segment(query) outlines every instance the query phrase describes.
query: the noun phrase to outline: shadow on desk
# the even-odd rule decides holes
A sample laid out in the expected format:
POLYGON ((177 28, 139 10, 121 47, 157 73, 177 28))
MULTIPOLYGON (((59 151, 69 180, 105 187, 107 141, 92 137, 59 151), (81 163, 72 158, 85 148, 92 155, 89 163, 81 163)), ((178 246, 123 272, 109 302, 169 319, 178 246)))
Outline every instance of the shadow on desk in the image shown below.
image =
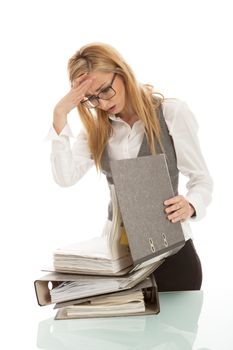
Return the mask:
POLYGON ((145 350, 150 349, 154 349, 158 346, 159 349, 179 350, 191 350, 196 337, 198 327, 198 323, 203 301, 203 291, 194 291, 192 292, 180 292, 160 293, 160 314, 146 316, 99 318, 92 319, 60 320, 48 319, 39 323, 38 327, 37 346, 42 349, 53 350, 93 349, 95 350, 102 349, 120 350, 127 349, 141 349, 145 350))

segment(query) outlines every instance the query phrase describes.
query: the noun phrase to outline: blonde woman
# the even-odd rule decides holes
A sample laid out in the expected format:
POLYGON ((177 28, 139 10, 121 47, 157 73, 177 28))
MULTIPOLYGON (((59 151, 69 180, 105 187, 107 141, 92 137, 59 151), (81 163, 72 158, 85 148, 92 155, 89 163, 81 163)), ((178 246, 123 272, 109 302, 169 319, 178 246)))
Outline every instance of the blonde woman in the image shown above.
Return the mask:
MULTIPOLYGON (((94 165, 107 176, 110 185, 112 180, 109 170, 109 160, 114 159, 132 158, 157 153, 167 153, 168 166, 175 195, 164 202, 167 218, 173 223, 180 221, 183 227, 186 243, 184 247, 176 254, 168 258, 154 273, 158 286, 159 291, 186 290, 195 290, 201 288, 202 278, 201 264, 193 243, 189 221, 197 221, 204 217, 206 208, 211 201, 212 181, 201 152, 197 135, 197 123, 193 114, 185 102, 177 99, 164 99, 162 95, 153 93, 152 86, 140 84, 136 79, 132 70, 121 55, 111 46, 100 43, 92 43, 80 48, 70 59, 68 63, 68 71, 72 89, 54 107, 53 124, 49 137, 52 141, 52 151, 51 158, 53 175, 56 182, 62 186, 69 186, 74 184, 94 165), (69 139, 71 132, 67 123, 67 116, 72 109, 77 107, 84 129, 80 132, 71 150, 69 139), (179 172, 188 177, 187 191, 185 195, 178 194, 178 178, 179 172)), ((111 208, 107 220, 111 226, 111 208)))

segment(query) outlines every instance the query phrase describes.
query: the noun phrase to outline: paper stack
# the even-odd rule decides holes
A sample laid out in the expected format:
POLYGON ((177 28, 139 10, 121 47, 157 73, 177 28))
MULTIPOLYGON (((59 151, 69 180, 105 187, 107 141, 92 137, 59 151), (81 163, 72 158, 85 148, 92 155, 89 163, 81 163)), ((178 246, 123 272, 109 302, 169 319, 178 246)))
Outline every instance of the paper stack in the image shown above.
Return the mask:
POLYGON ((112 222, 107 221, 104 228, 102 236, 74 244, 58 249, 54 253, 54 270, 60 272, 67 272, 108 275, 115 275, 116 273, 125 274, 128 270, 124 270, 133 264, 131 255, 128 244, 121 243, 122 234, 124 229, 114 187, 110 187, 110 192, 113 214, 112 222))
POLYGON ((55 308, 59 309, 55 319, 128 315, 139 315, 159 312, 159 305, 157 288, 153 273, 167 256, 174 254, 184 245, 185 241, 182 228, 180 223, 171 223, 166 217, 163 202, 174 195, 165 156, 161 154, 156 156, 147 156, 131 159, 111 161, 110 164, 114 185, 110 185, 112 216, 112 221, 107 220, 103 236, 58 249, 53 253, 54 265, 50 273, 35 281, 35 289, 39 305, 45 305, 56 303, 55 308))

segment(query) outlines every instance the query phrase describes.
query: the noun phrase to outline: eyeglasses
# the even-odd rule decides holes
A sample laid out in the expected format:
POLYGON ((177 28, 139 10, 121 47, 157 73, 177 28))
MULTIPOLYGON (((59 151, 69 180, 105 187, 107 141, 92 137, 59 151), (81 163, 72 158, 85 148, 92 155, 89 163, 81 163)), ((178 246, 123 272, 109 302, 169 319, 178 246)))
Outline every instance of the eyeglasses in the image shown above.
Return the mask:
POLYGON ((116 96, 116 92, 112 87, 112 85, 117 74, 118 73, 115 73, 110 84, 99 92, 97 95, 93 95, 82 101, 81 102, 82 105, 89 109, 94 108, 95 108, 99 105, 99 101, 100 99, 104 100, 108 100, 112 98, 115 94, 116 96))

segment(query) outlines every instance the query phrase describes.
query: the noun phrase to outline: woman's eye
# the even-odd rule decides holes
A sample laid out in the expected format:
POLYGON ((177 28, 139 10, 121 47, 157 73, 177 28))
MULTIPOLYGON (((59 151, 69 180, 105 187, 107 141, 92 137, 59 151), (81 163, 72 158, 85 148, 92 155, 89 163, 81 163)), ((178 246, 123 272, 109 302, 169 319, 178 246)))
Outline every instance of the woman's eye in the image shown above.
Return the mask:
POLYGON ((95 100, 97 98, 94 96, 92 96, 87 99, 91 102, 95 100))
POLYGON ((109 85, 108 87, 104 88, 101 92, 102 93, 107 93, 110 89, 109 85))

